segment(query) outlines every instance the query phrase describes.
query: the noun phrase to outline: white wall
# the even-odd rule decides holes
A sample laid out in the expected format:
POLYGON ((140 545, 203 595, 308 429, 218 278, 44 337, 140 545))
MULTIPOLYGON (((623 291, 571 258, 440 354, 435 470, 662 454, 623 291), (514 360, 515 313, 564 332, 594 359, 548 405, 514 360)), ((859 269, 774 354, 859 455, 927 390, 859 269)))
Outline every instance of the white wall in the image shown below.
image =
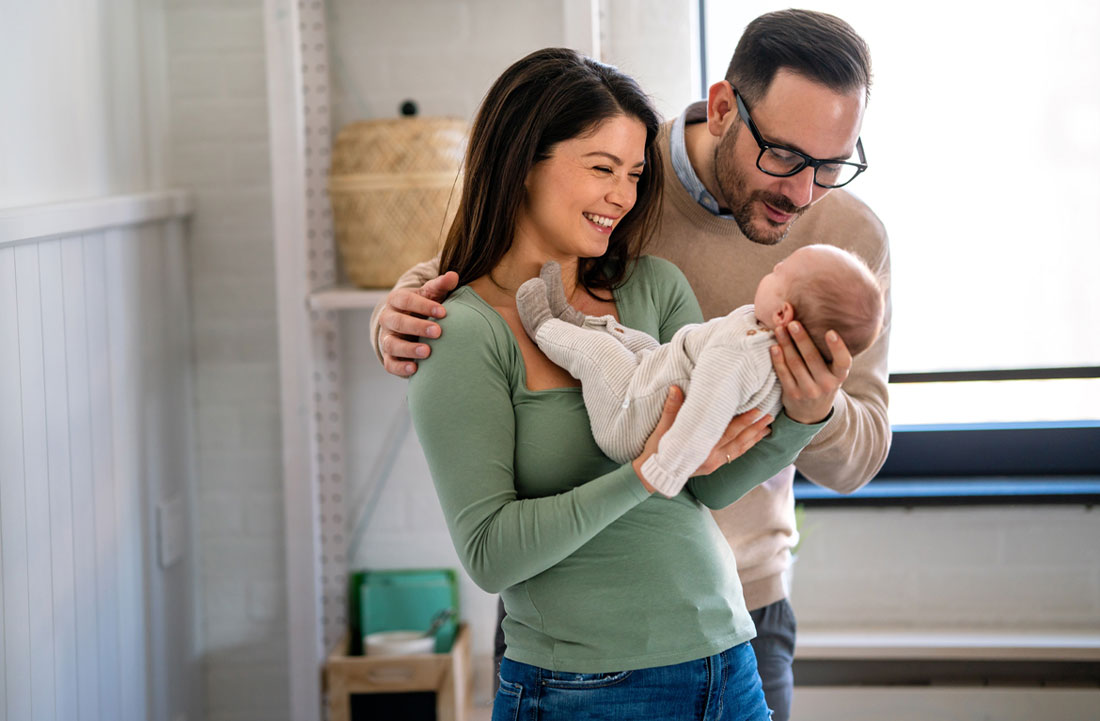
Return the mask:
POLYGON ((681 113, 687 104, 702 98, 699 61, 698 0, 677 0, 673 2, 625 0, 600 0, 601 59, 618 67, 635 78, 665 119, 672 119, 681 113))
POLYGON ((510 2, 506 0, 417 0, 395 3, 384 0, 333 0, 328 7, 329 45, 332 86, 333 131, 354 120, 397 116, 402 102, 411 98, 418 104, 422 115, 448 115, 471 119, 490 84, 510 62, 539 47, 562 44, 564 37, 564 14, 561 2, 510 2))
POLYGON ((809 509, 805 515, 791 595, 803 630, 861 629, 913 629, 1100 632, 1100 515, 1094 508, 1077 505, 1000 506, 920 508, 809 509))
MULTIPOLYGON (((171 721, 182 715, 194 717, 197 673, 194 657, 194 553, 190 547, 193 476, 191 441, 190 331, 183 220, 173 214, 161 221, 57 234, 12 244, 10 215, 0 212, 0 290, 0 602, 0 719, 46 721, 80 718, 171 721), (178 548, 160 562, 157 508, 167 503, 175 513, 162 519, 178 531, 178 548)), ((54 205, 37 212, 36 226, 50 225, 54 205)))
POLYGON ((146 73, 158 70, 144 62, 148 58, 144 30, 151 4, 133 0, 73 0, 63 3, 29 3, 12 1, 2 3, 0 36, 4 62, 0 62, 0 96, 4 98, 5 110, 0 116, 0 207, 11 207, 137 191, 154 187, 159 155, 148 143, 149 121, 157 109, 147 101, 147 83, 156 81, 146 73))
MULTIPOLYGON (((451 115, 471 120, 489 86, 510 63, 541 47, 566 45, 586 52, 585 15, 588 0, 529 1, 499 0, 413 0, 397 3, 386 0, 332 0, 328 5, 332 86, 332 114, 334 131, 353 120, 396 116, 403 100, 415 99, 423 115, 451 115)), ((636 78, 662 114, 672 118, 687 103, 699 97, 698 52, 695 29, 697 2, 686 0, 598 0, 600 60, 616 65, 636 78)))
POLYGON ((3 576, 0 605, 0 719, 195 719, 201 707, 195 629, 197 560, 192 546, 194 476, 190 314, 184 209, 178 194, 127 196, 160 187, 162 121, 156 90, 162 68, 151 28, 159 22, 157 2, 76 0, 62 4, 4 2, 0 27, 0 96, 5 104, 0 123, 0 381, 3 385, 0 542, 3 576), (180 557, 162 567, 158 551, 158 510, 164 503, 180 544, 180 557))
POLYGON ((162 33, 166 80, 165 114, 171 127, 165 141, 165 178, 172 186, 186 188, 194 195, 196 210, 187 251, 192 283, 198 480, 198 544, 201 561, 201 639, 204 692, 202 717, 209 721, 275 721, 288 718, 285 567, 275 283, 264 39, 263 0, 164 0, 162 33))
MULTIPOLYGON (((193 469, 198 481, 196 517, 188 503, 189 537, 196 539, 184 585, 151 589, 146 600, 155 613, 171 614, 173 626, 150 625, 148 640, 155 718, 175 720, 181 710, 188 719, 287 719, 284 571, 274 283, 262 0, 80 0, 58 4, 4 2, 0 27, 0 93, 6 109, 0 116, 0 207, 98 197, 165 186, 189 188, 196 203, 187 243, 175 247, 167 290, 184 281, 187 317, 173 316, 163 327, 187 331, 188 346, 173 345, 162 365, 149 365, 150 385, 119 385, 137 394, 144 409, 168 398, 178 414, 195 417, 194 443, 175 432, 183 416, 171 415, 158 425, 166 435, 142 438, 137 451, 173 460, 170 478, 193 469), (195 382, 181 398, 169 389, 182 359, 195 382)), ((134 313, 156 307, 157 296, 125 296, 134 313)), ((118 322, 135 334, 140 317, 118 317, 118 322)), ((143 284, 160 277, 142 274, 143 284)))

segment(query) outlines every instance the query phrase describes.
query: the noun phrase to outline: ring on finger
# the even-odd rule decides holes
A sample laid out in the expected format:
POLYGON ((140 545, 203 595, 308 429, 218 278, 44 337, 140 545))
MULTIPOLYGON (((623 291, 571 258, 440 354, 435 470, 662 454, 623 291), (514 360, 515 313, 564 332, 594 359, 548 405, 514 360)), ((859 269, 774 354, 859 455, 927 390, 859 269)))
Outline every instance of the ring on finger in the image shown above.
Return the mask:
POLYGON ((727 459, 727 464, 731 462, 732 462, 732 459, 729 453, 725 454, 727 459))

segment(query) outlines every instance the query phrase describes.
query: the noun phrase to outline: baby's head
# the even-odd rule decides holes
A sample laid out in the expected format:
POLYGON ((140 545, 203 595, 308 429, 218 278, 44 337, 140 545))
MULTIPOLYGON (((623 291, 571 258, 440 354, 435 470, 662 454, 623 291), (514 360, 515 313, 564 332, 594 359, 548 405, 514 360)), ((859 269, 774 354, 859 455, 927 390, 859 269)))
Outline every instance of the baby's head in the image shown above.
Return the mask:
POLYGON ((851 253, 831 245, 816 244, 800 248, 778 264, 758 285, 754 302, 757 320, 771 330, 797 319, 805 328, 827 362, 832 361, 824 334, 831 329, 838 333, 853 356, 865 350, 873 343, 881 329, 884 310, 883 290, 879 281, 863 260, 851 253))

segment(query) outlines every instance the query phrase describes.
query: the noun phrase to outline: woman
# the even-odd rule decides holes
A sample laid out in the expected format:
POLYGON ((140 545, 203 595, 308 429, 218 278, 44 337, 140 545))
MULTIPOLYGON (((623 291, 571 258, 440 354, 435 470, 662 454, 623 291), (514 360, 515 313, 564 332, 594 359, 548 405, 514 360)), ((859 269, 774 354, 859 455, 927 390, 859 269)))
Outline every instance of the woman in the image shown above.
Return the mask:
POLYGON ((535 52, 509 68, 489 90, 471 130, 461 204, 443 250, 441 267, 465 281, 448 299, 444 335, 409 384, 409 403, 453 540, 465 569, 480 587, 503 595, 507 647, 493 719, 512 719, 537 707, 539 719, 640 718, 753 720, 769 718, 749 641, 754 634, 730 550, 706 507, 724 507, 790 463, 819 428, 786 419, 738 417, 683 492, 670 500, 656 495, 638 470, 670 423, 681 394, 671 390, 664 418, 637 460, 620 466, 601 453, 592 437, 578 382, 548 360, 526 336, 516 311, 514 291, 551 259, 560 263, 571 304, 587 315, 609 315, 666 342, 679 327, 702 317, 684 276, 668 262, 640 255, 641 242, 655 222, 662 179, 656 141, 659 119, 634 81, 612 68, 560 48, 535 52))

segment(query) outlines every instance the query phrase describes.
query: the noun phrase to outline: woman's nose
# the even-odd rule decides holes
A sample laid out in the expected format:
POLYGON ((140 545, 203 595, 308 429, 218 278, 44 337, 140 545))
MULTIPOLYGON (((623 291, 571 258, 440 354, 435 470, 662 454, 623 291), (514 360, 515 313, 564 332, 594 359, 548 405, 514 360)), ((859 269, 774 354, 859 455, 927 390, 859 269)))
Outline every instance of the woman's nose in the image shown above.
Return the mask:
POLYGON ((620 181, 615 183, 611 189, 607 193, 606 198, 609 202, 625 209, 632 207, 636 199, 636 187, 632 182, 626 181, 620 181))

